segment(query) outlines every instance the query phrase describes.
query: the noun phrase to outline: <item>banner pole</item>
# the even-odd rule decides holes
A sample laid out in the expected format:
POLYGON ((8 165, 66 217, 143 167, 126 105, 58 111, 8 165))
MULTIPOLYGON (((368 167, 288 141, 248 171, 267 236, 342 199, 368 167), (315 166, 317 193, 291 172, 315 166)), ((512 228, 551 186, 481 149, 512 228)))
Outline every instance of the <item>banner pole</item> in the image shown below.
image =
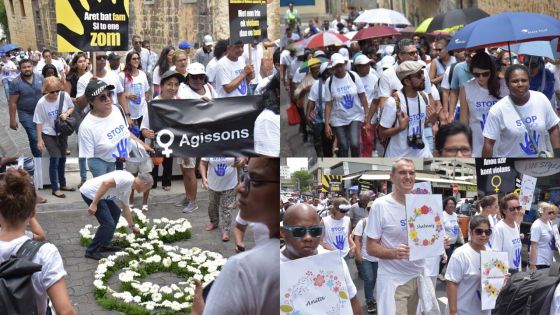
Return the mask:
POLYGON ((93 77, 96 77, 97 70, 96 69, 96 52, 94 52, 96 51, 92 52, 92 71, 93 77))

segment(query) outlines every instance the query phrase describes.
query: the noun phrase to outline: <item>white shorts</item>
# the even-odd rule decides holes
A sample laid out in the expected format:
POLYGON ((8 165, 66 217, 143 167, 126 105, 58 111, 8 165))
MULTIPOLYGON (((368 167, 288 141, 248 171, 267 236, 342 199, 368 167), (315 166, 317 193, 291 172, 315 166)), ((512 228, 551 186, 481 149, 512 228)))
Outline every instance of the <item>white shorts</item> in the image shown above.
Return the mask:
POLYGON ((149 158, 144 161, 140 162, 133 162, 127 161, 125 167, 127 171, 134 174, 141 173, 148 173, 152 171, 153 167, 152 159, 150 158, 149 158))
POLYGON ((196 158, 192 157, 186 157, 182 158, 178 158, 177 160, 179 165, 181 165, 182 168, 195 168, 196 162, 196 158))

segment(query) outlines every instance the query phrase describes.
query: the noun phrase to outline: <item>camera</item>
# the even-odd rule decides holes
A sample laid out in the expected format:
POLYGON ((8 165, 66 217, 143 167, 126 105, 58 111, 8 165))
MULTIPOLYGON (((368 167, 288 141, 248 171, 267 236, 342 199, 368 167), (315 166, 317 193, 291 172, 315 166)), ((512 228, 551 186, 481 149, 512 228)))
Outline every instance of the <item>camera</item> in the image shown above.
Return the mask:
POLYGON ((408 146, 409 146, 415 149, 422 149, 426 146, 425 145, 421 137, 420 137, 416 134, 415 134, 407 136, 407 140, 408 146))

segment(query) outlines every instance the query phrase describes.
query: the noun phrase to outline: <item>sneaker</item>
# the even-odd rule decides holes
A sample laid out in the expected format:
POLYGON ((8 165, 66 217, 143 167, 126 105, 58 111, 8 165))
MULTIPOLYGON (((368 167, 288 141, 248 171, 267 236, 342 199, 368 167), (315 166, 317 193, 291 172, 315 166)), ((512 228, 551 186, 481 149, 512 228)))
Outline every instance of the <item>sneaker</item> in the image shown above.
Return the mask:
POLYGON ((196 201, 191 201, 193 202, 189 202, 189 204, 181 211, 184 213, 191 213, 196 210, 198 209, 198 205, 197 205, 196 201))
POLYGON ((95 260, 99 260, 103 258, 106 258, 106 256, 102 254, 101 253, 96 251, 97 252, 90 253, 86 251, 85 255, 83 255, 87 258, 93 259, 95 260))
POLYGON ((189 199, 185 197, 181 200, 175 203, 175 206, 178 207, 186 207, 189 203, 189 199))
POLYGON ((367 312, 370 313, 374 313, 376 310, 375 304, 374 300, 369 300, 367 301, 366 302, 367 308, 367 312))
POLYGON ((124 250, 120 247, 118 246, 108 245, 106 246, 101 246, 99 250, 99 252, 116 252, 124 250))

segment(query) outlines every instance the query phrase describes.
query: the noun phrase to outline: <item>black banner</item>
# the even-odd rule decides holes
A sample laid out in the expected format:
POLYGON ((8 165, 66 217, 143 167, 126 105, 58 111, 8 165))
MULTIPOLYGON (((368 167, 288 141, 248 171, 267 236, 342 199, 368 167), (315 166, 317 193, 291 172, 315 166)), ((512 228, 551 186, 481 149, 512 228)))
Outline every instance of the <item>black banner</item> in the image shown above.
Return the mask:
POLYGON ((508 193, 514 192, 520 188, 521 180, 521 174, 515 169, 514 164, 515 160, 508 158, 489 158, 491 159, 475 158, 477 182, 478 195, 483 196, 497 194, 501 197, 508 193))
POLYGON ((267 38, 267 4, 266 0, 229 0, 229 11, 230 33, 230 42, 233 43, 240 41, 246 44, 251 43, 255 40, 259 42, 267 38))
POLYGON ((129 1, 123 0, 106 1, 92 0, 79 1, 75 0, 56 0, 57 44, 57 52, 64 52, 93 51, 124 51, 128 50, 128 41, 129 1))
POLYGON ((361 192, 367 191, 372 190, 370 191, 375 191, 375 182, 373 181, 365 180, 361 180, 361 178, 358 182, 359 190, 361 192))
POLYGON ((207 103, 202 100, 154 100, 148 105, 149 111, 150 128, 156 133, 157 144, 163 149, 163 155, 171 154, 177 157, 224 156, 255 156, 253 134, 255 120, 260 113, 256 105, 262 96, 246 96, 244 97, 220 98, 207 103))

